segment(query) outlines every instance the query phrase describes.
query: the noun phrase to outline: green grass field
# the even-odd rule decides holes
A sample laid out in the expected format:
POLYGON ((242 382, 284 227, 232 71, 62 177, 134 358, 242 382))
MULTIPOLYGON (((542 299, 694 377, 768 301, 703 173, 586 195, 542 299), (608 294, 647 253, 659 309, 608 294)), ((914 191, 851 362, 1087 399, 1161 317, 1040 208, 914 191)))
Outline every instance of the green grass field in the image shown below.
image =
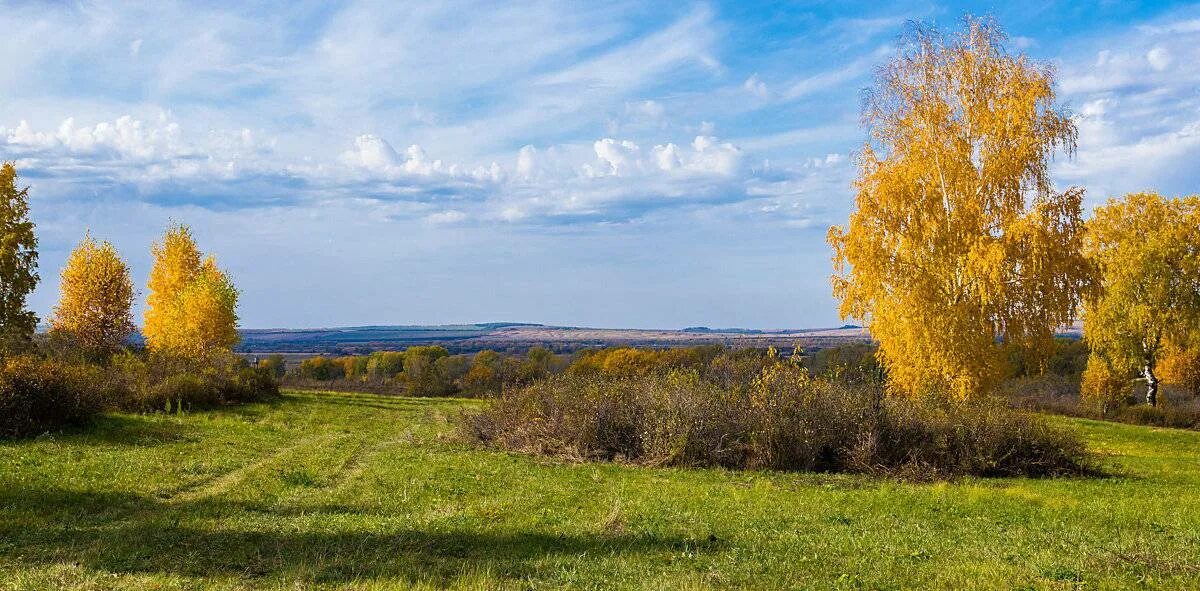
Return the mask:
POLYGON ((1200 588, 1200 433, 1073 420, 1114 477, 1048 480, 1007 479, 915 484, 861 477, 573 464, 469 448, 454 441, 454 418, 474 402, 291 392, 278 402, 183 415, 108 415, 89 431, 0 443, 0 589, 519 588, 997 588, 1200 588))

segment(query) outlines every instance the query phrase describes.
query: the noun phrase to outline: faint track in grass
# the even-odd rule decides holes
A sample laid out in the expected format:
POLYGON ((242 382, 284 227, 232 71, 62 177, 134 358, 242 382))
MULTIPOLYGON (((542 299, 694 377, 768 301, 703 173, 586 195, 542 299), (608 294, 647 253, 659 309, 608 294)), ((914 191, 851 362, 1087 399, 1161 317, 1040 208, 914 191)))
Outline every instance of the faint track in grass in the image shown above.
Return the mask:
POLYGON ((347 459, 331 479, 331 485, 325 488, 335 490, 359 477, 370 466, 370 461, 380 454, 387 448, 406 443, 405 439, 389 439, 377 443, 368 448, 365 444, 347 459))
POLYGON ((165 502, 171 504, 189 502, 217 495, 228 490, 241 482, 251 473, 280 460, 294 452, 317 443, 348 437, 347 435, 330 433, 302 438, 282 448, 277 448, 274 452, 225 473, 185 486, 166 497, 165 502))

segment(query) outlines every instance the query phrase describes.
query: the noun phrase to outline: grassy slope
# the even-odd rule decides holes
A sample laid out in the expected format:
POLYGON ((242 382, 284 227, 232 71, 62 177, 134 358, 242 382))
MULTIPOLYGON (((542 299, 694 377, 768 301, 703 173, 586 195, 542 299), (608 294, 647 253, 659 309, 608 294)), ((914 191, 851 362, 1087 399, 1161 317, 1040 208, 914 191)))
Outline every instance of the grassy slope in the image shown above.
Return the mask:
POLYGON ((451 441, 451 418, 470 402, 384 398, 366 395, 291 393, 278 403, 182 416, 109 416, 90 432, 0 444, 0 588, 188 588, 403 587, 631 587, 668 588, 716 586, 854 588, 1073 588, 1082 580, 1088 589, 1135 586, 1180 588, 1200 586, 1200 433, 1071 420, 1121 477, 1077 480, 981 480, 924 485, 842 476, 635 468, 612 465, 566 465, 541 459, 467 449, 451 441))

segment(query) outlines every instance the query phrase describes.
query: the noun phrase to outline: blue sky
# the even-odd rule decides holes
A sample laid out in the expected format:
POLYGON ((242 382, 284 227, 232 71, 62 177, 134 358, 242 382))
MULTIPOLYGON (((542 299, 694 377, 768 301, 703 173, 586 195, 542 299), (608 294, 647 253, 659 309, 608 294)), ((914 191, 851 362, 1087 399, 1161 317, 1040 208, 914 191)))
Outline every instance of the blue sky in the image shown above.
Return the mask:
POLYGON ((1195 192, 1200 170, 1200 6, 1166 2, 843 3, 409 2, 320 3, 16 3, 1 13, 0 157, 16 160, 30 192, 41 242, 43 283, 30 303, 44 318, 54 305, 61 262, 86 229, 114 243, 131 262, 140 287, 149 272, 149 245, 171 219, 187 222, 243 290, 240 314, 245 327, 517 321, 613 327, 816 327, 840 324, 829 290, 828 225, 844 222, 852 203, 853 155, 865 137, 858 120, 859 94, 911 18, 952 29, 965 13, 994 15, 1010 35, 1010 46, 1058 67, 1060 100, 1078 117, 1080 151, 1053 166, 1058 184, 1086 186, 1089 208, 1111 195, 1151 188, 1174 194, 1195 192))

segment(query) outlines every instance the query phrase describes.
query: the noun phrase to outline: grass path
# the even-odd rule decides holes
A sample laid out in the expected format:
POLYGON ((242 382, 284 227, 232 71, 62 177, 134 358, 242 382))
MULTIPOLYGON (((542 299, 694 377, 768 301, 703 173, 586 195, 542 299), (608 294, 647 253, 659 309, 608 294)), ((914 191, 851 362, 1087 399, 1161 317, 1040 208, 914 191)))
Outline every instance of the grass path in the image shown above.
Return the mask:
POLYGON ((964 588, 1035 589, 1200 588, 1200 433, 1056 418, 1082 431, 1116 477, 1066 480, 970 479, 953 483, 915 484, 848 476, 577 465, 463 447, 452 438, 454 416, 476 403, 458 400, 419 400, 368 395, 290 392, 279 402, 183 415, 110 415, 89 431, 0 444, 0 589, 523 588, 964 588))

